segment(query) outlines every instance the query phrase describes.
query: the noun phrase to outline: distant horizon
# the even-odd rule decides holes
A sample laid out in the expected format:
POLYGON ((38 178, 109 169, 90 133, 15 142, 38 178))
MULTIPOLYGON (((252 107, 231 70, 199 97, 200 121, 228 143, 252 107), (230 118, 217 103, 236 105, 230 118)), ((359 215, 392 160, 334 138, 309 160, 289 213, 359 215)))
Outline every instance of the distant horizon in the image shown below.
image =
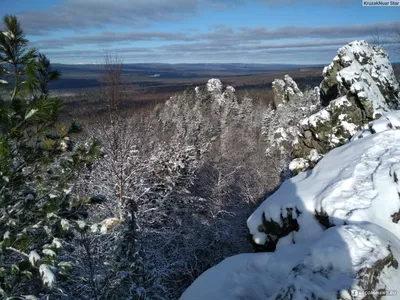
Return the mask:
MULTIPOLYGON (((188 63, 176 63, 154 62, 138 63, 130 62, 122 62, 123 65, 150 65, 154 64, 154 65, 158 64, 163 65, 197 65, 195 64, 204 65, 251 65, 272 66, 276 65, 283 66, 288 66, 311 67, 321 67, 331 63, 331 60, 330 62, 314 64, 303 64, 297 63, 299 64, 271 63, 236 63, 238 62, 232 63, 228 62, 218 63, 219 62, 213 63, 198 62, 188 63)), ((53 65, 64 65, 68 66, 81 65, 105 65, 105 63, 53 63, 53 65)), ((391 65, 400 65, 400 60, 398 61, 391 61, 391 65)))
MULTIPOLYGON (((258 62, 250 63, 226 62, 223 62, 219 63, 217 62, 213 63, 201 62, 181 63, 177 63, 155 62, 138 63, 132 62, 122 62, 124 61, 120 62, 124 65, 148 65, 152 64, 169 65, 259 65, 263 66, 274 65, 280 65, 285 66, 283 65, 294 66, 313 66, 317 67, 323 65, 325 64, 303 64, 275 63, 256 63, 258 62)), ((107 65, 104 63, 53 63, 53 65, 107 65)))

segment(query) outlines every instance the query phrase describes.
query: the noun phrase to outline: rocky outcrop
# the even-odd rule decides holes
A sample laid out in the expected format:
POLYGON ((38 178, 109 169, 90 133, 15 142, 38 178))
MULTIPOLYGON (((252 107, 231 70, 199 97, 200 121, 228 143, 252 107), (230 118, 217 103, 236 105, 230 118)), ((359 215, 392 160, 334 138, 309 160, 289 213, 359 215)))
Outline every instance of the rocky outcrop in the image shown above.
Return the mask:
MULTIPOLYGON (((324 79, 320 85, 321 101, 325 108, 301 122, 299 130, 300 134, 294 146, 294 157, 297 161, 304 160, 302 165, 310 167, 316 165, 306 159, 314 148, 321 154, 325 154, 331 149, 347 142, 357 131, 367 128, 369 122, 378 117, 384 115, 399 107, 400 95, 400 89, 387 54, 381 47, 371 47, 364 41, 355 41, 339 49, 338 54, 330 65, 323 69, 324 79)), ((306 167, 299 167, 295 171, 303 171, 306 167)))
POLYGON ((207 81, 205 86, 196 87, 193 89, 187 89, 185 92, 177 94, 170 98, 165 104, 159 106, 157 112, 161 131, 167 132, 167 135, 175 135, 191 144, 195 144, 199 148, 205 148, 207 144, 221 134, 221 122, 234 119, 234 117, 240 109, 234 88, 230 86, 224 87, 220 80, 214 78, 207 81), (228 117, 229 112, 231 113, 228 117))
MULTIPOLYGON (((282 84, 278 86, 284 87, 286 97, 281 98, 282 103, 275 107, 270 107, 263 113, 262 132, 266 145, 266 157, 274 160, 274 164, 277 169, 282 170, 281 178, 285 179, 291 176, 291 172, 286 168, 293 158, 293 145, 297 143, 301 132, 298 124, 305 118, 316 112, 320 109, 320 101, 319 88, 308 89, 303 92, 298 91, 297 84, 290 78, 286 77, 286 82, 290 82, 290 85, 282 84), (298 92, 291 92, 296 90, 298 92)), ((275 82, 285 82, 285 80, 275 80, 275 82)), ((280 96, 277 96, 275 87, 275 98, 280 96)))
POLYGON ((382 47, 370 47, 366 41, 354 41, 339 49, 338 54, 333 60, 331 64, 324 69, 323 74, 325 77, 321 84, 321 95, 322 101, 326 104, 340 96, 345 96, 362 110, 366 119, 370 120, 375 118, 380 115, 393 109, 397 109, 399 105, 400 93, 399 85, 389 60, 389 57, 382 47))
MULTIPOLYGON (((336 147, 343 144, 347 141, 358 131, 363 128, 363 119, 361 110, 345 97, 341 97, 330 102, 328 106, 300 122, 299 127, 299 136, 293 145, 295 161, 305 160, 304 167, 294 168, 292 163, 291 169, 297 173, 314 166, 319 159, 315 160, 315 155, 311 153, 316 152, 319 154, 323 154, 336 147)), ((322 155, 318 156, 322 159, 322 155)))
POLYGON ((288 281, 278 294, 284 299, 297 296, 307 297, 322 291, 317 287, 326 279, 326 284, 323 288, 324 293, 318 295, 325 299, 330 295, 338 294, 339 299, 346 299, 349 290, 380 290, 385 293, 396 288, 390 280, 383 286, 389 272, 399 273, 398 267, 400 239, 400 228, 398 224, 400 207, 399 164, 400 130, 400 111, 394 111, 370 124, 370 134, 352 141, 343 146, 329 152, 316 166, 312 171, 302 173, 284 182, 279 189, 262 204, 248 220, 248 226, 257 250, 277 251, 294 244, 312 243, 311 256, 293 269, 288 281), (339 281, 333 290, 331 285, 336 275, 348 276, 348 285, 342 285, 339 281), (366 253, 364 247, 374 249, 366 253), (341 262, 329 261, 335 257, 341 262), (371 260, 368 264, 359 263, 371 260), (345 264, 352 267, 346 269, 345 264), (307 277, 308 285, 304 285, 307 277), (366 227, 362 224, 371 224, 366 227), (340 266, 343 261, 347 263, 340 266))
POLYGON ((274 101, 275 107, 278 107, 280 104, 285 103, 289 101, 294 101, 299 97, 303 97, 303 94, 298 87, 296 82, 288 75, 285 75, 283 79, 276 79, 272 82, 272 86, 274 94, 274 101))

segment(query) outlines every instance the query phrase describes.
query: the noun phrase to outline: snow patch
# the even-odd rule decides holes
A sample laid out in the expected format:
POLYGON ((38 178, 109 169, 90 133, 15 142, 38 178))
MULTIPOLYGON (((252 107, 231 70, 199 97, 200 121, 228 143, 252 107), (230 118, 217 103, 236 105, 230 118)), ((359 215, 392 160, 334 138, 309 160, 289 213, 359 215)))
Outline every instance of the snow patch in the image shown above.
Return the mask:
POLYGON ((56 277, 50 266, 45 264, 41 264, 39 268, 39 272, 42 278, 42 281, 44 285, 50 288, 54 285, 56 281, 56 277))

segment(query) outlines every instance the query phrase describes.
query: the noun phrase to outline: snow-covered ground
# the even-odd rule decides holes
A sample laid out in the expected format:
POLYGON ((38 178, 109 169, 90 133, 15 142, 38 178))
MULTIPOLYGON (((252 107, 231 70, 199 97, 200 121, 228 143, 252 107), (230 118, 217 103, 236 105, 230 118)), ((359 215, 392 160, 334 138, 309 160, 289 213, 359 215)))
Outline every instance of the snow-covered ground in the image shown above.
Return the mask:
MULTIPOLYGON (((335 299, 339 296, 343 299, 362 299, 364 290, 381 290, 391 293, 399 292, 398 298, 387 296, 382 299, 400 299, 400 272, 397 262, 400 258, 400 226, 398 222, 400 218, 400 131, 391 129, 388 123, 397 123, 400 113, 396 112, 380 119, 378 132, 355 140, 331 151, 321 160, 313 170, 302 173, 284 182, 276 192, 261 204, 248 220, 248 226, 255 244, 274 243, 277 251, 270 253, 244 254, 229 258, 204 273, 182 295, 182 300, 211 299, 233 299, 317 299, 335 299), (291 219, 298 224, 297 229, 287 232, 284 237, 277 234, 277 227, 283 229, 288 226, 287 219, 291 219)), ((372 129, 378 125, 371 124, 372 129)))

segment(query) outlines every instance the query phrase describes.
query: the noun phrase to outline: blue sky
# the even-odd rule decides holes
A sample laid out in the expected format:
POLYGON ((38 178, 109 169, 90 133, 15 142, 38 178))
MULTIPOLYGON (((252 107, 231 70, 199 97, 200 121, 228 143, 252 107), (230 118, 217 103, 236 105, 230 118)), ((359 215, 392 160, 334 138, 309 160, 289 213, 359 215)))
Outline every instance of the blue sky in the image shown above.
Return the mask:
POLYGON ((372 41, 372 36, 379 35, 385 41, 385 45, 393 61, 399 61, 399 55, 393 42, 393 33, 400 29, 400 7, 362 7, 362 0, 170 0, 43 0, 39 1, 25 0, 0 0, 0 6, 5 13, 15 14, 19 17, 29 39, 35 47, 49 56, 52 62, 65 63, 100 63, 106 52, 116 54, 126 63, 144 63, 153 62, 176 63, 269 63, 324 64, 329 63, 335 55, 339 47, 355 39, 364 39, 372 41))

